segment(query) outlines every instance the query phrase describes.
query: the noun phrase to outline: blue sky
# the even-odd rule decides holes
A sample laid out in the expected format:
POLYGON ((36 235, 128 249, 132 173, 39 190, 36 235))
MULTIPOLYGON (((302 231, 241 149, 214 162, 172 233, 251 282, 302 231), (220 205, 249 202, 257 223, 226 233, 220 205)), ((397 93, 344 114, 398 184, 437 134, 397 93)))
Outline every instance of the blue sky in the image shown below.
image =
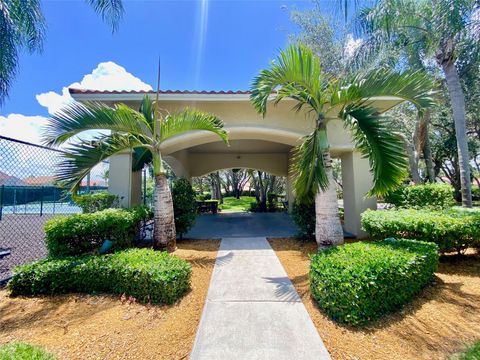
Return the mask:
MULTIPOLYGON (((84 1, 47 1, 42 2, 48 28, 44 49, 40 54, 22 54, 20 58, 19 73, 4 106, 0 110, 0 134, 33 142, 39 142, 38 135, 49 114, 71 100, 67 91, 68 86, 103 89, 146 89, 156 86, 157 59, 161 56, 161 88, 166 89, 239 90, 248 89, 252 78, 274 58, 278 50, 284 47, 288 41, 288 36, 298 30, 290 20, 291 11, 312 8, 314 3, 307 1, 290 0, 232 1, 227 0, 139 1, 125 0, 125 14, 118 31, 112 35, 111 30, 84 1)), ((337 0, 324 0, 321 5, 327 10, 332 9, 337 0)))

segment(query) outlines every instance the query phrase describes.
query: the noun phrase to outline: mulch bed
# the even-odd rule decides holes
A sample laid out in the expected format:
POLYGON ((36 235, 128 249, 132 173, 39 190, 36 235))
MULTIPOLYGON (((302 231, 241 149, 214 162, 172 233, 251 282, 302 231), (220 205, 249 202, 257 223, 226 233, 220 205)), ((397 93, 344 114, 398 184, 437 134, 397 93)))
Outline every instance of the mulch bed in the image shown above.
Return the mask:
POLYGON ((121 297, 101 295, 96 296, 75 294, 46 297, 10 297, 7 290, 0 290, 0 343, 15 341, 23 341, 42 346, 48 351, 53 353, 60 359, 187 359, 190 353, 202 312, 220 241, 216 240, 205 240, 189 241, 185 240, 178 242, 178 249, 174 254, 192 263, 193 268, 192 283, 192 290, 175 304, 171 306, 159 306, 139 304, 134 300, 121 297))
POLYGON ((480 339, 480 255, 470 249, 465 256, 446 255, 442 257, 434 284, 428 287, 411 303, 396 313, 385 317, 362 329, 358 329, 337 324, 331 320, 319 309, 311 298, 308 283, 309 255, 316 252, 315 242, 303 243, 295 239, 270 239, 269 241, 298 292, 317 329, 333 359, 430 359, 448 359, 453 354, 463 350, 468 345, 480 339))

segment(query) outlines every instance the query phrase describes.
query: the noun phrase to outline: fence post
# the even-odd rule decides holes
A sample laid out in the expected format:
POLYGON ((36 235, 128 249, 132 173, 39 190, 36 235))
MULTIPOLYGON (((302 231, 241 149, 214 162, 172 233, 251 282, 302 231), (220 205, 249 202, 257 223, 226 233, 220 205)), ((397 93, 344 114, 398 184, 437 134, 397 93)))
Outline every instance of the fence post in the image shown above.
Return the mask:
POLYGON ((56 197, 56 188, 54 185, 53 190, 53 214, 55 214, 56 197))
POLYGON ((4 189, 5 185, 2 185, 0 191, 0 220, 2 220, 3 209, 4 193, 4 189))
POLYGON ((24 189, 24 214, 28 213, 27 212, 27 187, 22 188, 24 189))
POLYGON ((14 186, 13 207, 13 212, 15 215, 16 211, 16 200, 17 194, 16 190, 17 188, 18 187, 14 186))
POLYGON ((90 171, 87 175, 87 193, 90 193, 90 181, 91 175, 90 171))
POLYGON ((40 209, 40 216, 44 215, 43 214, 43 208, 44 192, 44 188, 45 187, 41 186, 41 192, 40 209))

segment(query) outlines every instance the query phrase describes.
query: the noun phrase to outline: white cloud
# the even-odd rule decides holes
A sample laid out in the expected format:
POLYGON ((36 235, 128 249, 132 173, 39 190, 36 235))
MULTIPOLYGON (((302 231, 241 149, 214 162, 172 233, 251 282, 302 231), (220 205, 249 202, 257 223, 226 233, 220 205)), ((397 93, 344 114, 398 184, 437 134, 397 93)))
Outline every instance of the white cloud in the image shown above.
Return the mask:
POLYGON ((68 87, 95 90, 152 90, 152 87, 130 73, 123 67, 113 62, 101 62, 90 74, 85 75, 81 81, 73 83, 63 88, 61 94, 51 91, 35 95, 39 104, 47 108, 49 113, 53 114, 59 110, 64 106, 72 102, 73 100, 68 91, 68 87))
POLYGON ((12 113, 7 116, 0 116, 0 135, 17 139, 37 144, 41 144, 41 128, 45 126, 48 122, 47 118, 40 116, 27 116, 20 114, 16 114, 12 113))
POLYGON ((344 51, 344 53, 347 58, 351 58, 354 54, 358 47, 362 44, 363 40, 360 38, 355 39, 352 34, 348 34, 346 40, 344 51))

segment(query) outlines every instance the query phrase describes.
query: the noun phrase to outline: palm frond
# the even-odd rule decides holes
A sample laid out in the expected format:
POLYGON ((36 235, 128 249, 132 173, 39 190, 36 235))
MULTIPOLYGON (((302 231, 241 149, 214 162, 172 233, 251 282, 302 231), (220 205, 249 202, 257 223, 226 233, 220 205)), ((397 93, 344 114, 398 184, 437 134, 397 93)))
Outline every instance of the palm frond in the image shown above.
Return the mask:
POLYGON ((301 202, 306 203, 310 203, 314 201, 318 189, 324 190, 328 189, 329 181, 323 161, 323 153, 328 151, 328 143, 326 131, 317 129, 304 138, 302 144, 294 148, 293 153, 292 165, 289 170, 294 182, 294 186, 297 199, 301 202))
POLYGON ((351 103, 369 101, 372 97, 390 96, 399 98, 412 103, 420 110, 433 106, 434 102, 432 93, 433 83, 429 75, 421 71, 410 71, 402 73, 395 72, 391 70, 382 68, 371 71, 365 75, 355 76, 337 85, 337 88, 333 90, 330 102, 331 106, 353 104, 351 103))
POLYGON ((384 195, 389 191, 398 187, 408 174, 408 159, 405 150, 405 145, 400 136, 395 131, 385 117, 378 114, 378 110, 365 104, 353 104, 345 106, 340 115, 345 122, 346 127, 350 129, 357 147, 365 158, 368 158, 370 163, 370 169, 373 175, 373 186, 369 193, 371 195, 384 195))
POLYGON ((160 138, 162 141, 179 134, 190 131, 208 131, 217 134, 224 142, 228 144, 228 135, 226 131, 223 127, 223 123, 219 118, 214 115, 197 110, 191 109, 186 109, 177 113, 166 115, 161 124, 160 138))
POLYGON ((275 104, 287 97, 294 98, 299 104, 296 109, 299 110, 303 105, 307 105, 317 112, 321 111, 322 105, 322 91, 321 66, 320 59, 306 46, 300 44, 292 45, 285 50, 280 52, 276 61, 272 63, 269 69, 262 70, 258 76, 254 78, 251 88, 252 92, 250 98, 256 110, 264 116, 267 110, 267 103, 270 95, 275 95, 273 100, 275 104))
POLYGON ((16 74, 18 66, 18 53, 22 48, 26 48, 30 52, 41 50, 45 31, 45 25, 39 1, 37 0, 2 0, 0 3, 0 107, 8 96, 10 88, 16 74))
POLYGON ((59 145, 66 142, 71 138, 85 131, 92 130, 110 130, 115 132, 128 133, 145 139, 145 142, 153 142, 153 135, 149 125, 143 115, 124 104, 119 104, 112 108, 96 102, 91 102, 83 104, 75 102, 69 105, 56 114, 51 117, 49 124, 45 127, 43 139, 47 145, 59 145))
POLYGON ((121 0, 86 0, 89 5, 93 7, 94 11, 101 16, 104 21, 111 26, 113 32, 117 29, 120 21, 123 16, 124 10, 123 4, 121 0))
POLYGON ((151 129, 152 133, 155 126, 154 121, 155 123, 155 111, 154 102, 147 96, 149 95, 145 95, 142 100, 139 111, 143 116, 148 124, 150 129, 151 129))
POLYGON ((63 155, 63 159, 56 171, 56 178, 61 184, 74 192, 78 189, 83 178, 97 165, 106 159, 115 154, 128 149, 143 148, 145 145, 135 137, 130 135, 116 133, 111 135, 106 135, 97 137, 90 141, 84 141, 78 142, 72 145, 67 149, 67 153, 63 155))
POLYGON ((139 147, 134 149, 133 153, 132 162, 132 171, 138 171, 142 170, 145 165, 150 164, 152 163, 153 159, 152 152, 149 148, 143 147, 139 147))

